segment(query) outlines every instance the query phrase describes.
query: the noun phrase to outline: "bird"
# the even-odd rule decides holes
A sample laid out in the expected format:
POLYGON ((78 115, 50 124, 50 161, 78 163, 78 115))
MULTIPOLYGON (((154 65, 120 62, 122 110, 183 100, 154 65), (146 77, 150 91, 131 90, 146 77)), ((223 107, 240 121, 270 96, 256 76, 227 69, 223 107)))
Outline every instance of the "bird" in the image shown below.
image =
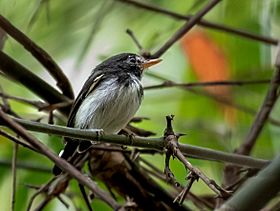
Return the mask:
MULTIPOLYGON (((109 58, 97 66, 95 68, 85 83, 73 104, 68 119, 67 126, 72 127, 86 129, 102 129, 105 134, 116 134, 127 125, 140 106, 143 96, 143 88, 141 82, 144 70, 160 62, 160 58, 152 59, 146 59, 141 56, 130 53, 122 53, 109 58)), ((174 198, 172 194, 156 183, 147 173, 142 171, 123 151, 109 151, 96 149, 89 147, 95 144, 107 147, 110 145, 104 143, 102 144, 94 140, 91 142, 64 137, 66 145, 59 156, 71 163, 79 159, 83 159, 84 151, 89 156, 84 160, 88 160, 88 169, 90 176, 101 180, 109 190, 113 189, 122 197, 132 199, 137 205, 137 209, 142 210, 167 210, 188 211, 191 209, 173 202, 174 198)), ((90 203, 81 185, 79 185, 82 194, 87 204, 88 209, 92 210, 90 203)), ((54 175, 60 176, 62 171, 58 166, 54 166, 53 171, 54 175)), ((66 187, 68 186, 64 184, 62 189, 66 187)))
MULTIPOLYGON (((160 62, 162 60, 158 58, 152 59, 147 59, 139 55, 132 53, 121 53, 107 59, 95 67, 79 93, 72 106, 66 127, 71 127, 83 129, 101 129, 104 134, 116 134, 125 127, 135 114, 139 108, 143 98, 143 88, 141 82, 144 70, 160 62)), ((64 159, 71 163, 71 160, 76 153, 82 153, 88 150, 92 144, 96 144, 97 142, 93 140, 92 142, 69 138, 65 137, 65 146, 59 155, 64 159)), ((53 175, 60 175, 62 171, 56 164, 53 169, 53 175)))

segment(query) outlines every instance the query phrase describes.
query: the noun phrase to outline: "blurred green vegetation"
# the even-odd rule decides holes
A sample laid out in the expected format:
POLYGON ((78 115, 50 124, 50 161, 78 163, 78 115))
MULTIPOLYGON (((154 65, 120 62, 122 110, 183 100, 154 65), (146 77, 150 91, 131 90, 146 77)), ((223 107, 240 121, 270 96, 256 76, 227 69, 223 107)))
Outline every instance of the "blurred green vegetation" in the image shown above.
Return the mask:
MULTIPOLYGON (((127 28, 131 29, 145 48, 153 52, 161 46, 184 22, 110 0, 103 1, 93 0, 78 1, 74 0, 64 1, 38 0, 0 0, 0 13, 7 18, 17 27, 48 52, 62 68, 69 77, 77 93, 93 68, 106 57, 122 52, 139 52, 129 36, 125 32, 127 28), (90 43, 87 50, 84 47, 88 39, 90 43), (94 33, 90 34, 95 26, 94 33)), ((155 132, 161 136, 165 127, 165 116, 169 114, 175 114, 174 128, 177 132, 187 133, 180 140, 185 143, 231 152, 243 142, 254 118, 251 114, 236 110, 236 121, 234 125, 227 124, 218 104, 209 98, 176 88, 146 90, 145 98, 137 115, 151 118, 136 125, 155 132)), ((222 50, 228 59, 230 67, 232 80, 261 79, 270 79, 273 73, 273 67, 275 47, 255 41, 209 29, 204 29, 222 50)), ((238 1, 225 0, 204 18, 208 20, 256 33, 279 38, 280 32, 278 23, 280 9, 279 0, 258 1, 254 0, 238 1)), ((193 82, 197 81, 188 60, 184 55, 180 46, 177 42, 163 56, 163 62, 149 71, 166 78, 178 82, 193 82)), ((40 173, 19 169, 17 175, 16 210, 25 210, 28 200, 35 190, 28 188, 25 184, 40 185, 47 182, 52 174, 40 173)), ((273 158, 279 151, 280 139, 280 128, 267 123, 253 151, 253 156, 268 159, 273 158)), ((251 85, 247 86, 232 87, 234 102, 248 107, 257 111, 263 100, 269 85, 251 85)), ((19 62, 54 85, 54 81, 50 78, 42 66, 21 46, 11 38, 7 38, 3 50, 19 62)), ((146 2, 183 14, 194 14, 207 0, 178 0, 170 2, 169 0, 146 0, 146 2)), ((9 210, 11 191, 11 169, 0 165, 0 210, 9 210)), ((219 163, 194 159, 190 159, 193 165, 197 166, 207 175, 220 183, 222 179, 223 164, 219 163)), ((0 84, 5 93, 34 100, 39 98, 23 87, 0 76, 0 84)), ((24 148, 19 148, 18 161, 44 166, 51 168, 52 164, 49 160, 24 148)), ((43 115, 33 108, 11 100, 11 108, 19 114, 30 119, 35 119, 43 115)), ((11 160, 13 146, 11 142, 0 136, 0 143, 1 147, 0 160, 11 160)), ((57 137, 39 134, 34 134, 57 152, 62 146, 62 140, 57 137)), ((170 165, 177 179, 184 184, 186 175, 185 168, 175 159, 170 165)), ((193 185, 192 192, 202 195, 212 193, 201 181, 193 185)), ((163 170, 164 162, 163 157, 158 155, 152 156, 144 155, 145 159, 150 161, 159 168, 163 170)), ((64 208, 58 200, 54 200, 44 210, 63 210, 64 208)), ((104 203, 97 200, 93 202, 95 210, 111 210, 104 203)), ((150 76, 144 76, 144 85, 152 85, 162 82, 150 76)), ((75 194, 75 206, 85 208, 84 202, 75 194)), ((280 109, 277 104, 271 115, 277 119, 280 113, 280 109)), ((77 184, 73 181, 68 192, 72 194, 77 190, 77 184)), ((47 122, 47 113, 45 117, 43 121, 47 122)), ((43 198, 37 198, 37 203, 43 198)), ((69 202, 73 211, 74 206, 69 202)))

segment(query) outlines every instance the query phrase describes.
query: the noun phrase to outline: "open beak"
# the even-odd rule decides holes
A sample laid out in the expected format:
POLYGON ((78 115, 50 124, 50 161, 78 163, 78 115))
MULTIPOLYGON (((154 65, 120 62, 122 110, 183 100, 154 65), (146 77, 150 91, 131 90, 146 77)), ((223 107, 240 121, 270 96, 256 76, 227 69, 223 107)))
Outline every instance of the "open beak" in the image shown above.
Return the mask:
POLYGON ((157 59, 159 58, 155 59, 148 59, 144 61, 143 65, 144 69, 146 69, 162 61, 162 59, 157 59))

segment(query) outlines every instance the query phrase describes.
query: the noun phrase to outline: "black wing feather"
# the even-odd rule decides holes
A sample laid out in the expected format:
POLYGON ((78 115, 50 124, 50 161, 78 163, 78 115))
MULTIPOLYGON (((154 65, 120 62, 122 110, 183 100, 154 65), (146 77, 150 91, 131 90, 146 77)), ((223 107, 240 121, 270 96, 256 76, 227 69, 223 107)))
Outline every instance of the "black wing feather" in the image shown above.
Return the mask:
MULTIPOLYGON (((74 127, 75 121, 75 116, 80 106, 87 95, 91 92, 95 90, 95 89, 102 80, 104 80, 104 76, 103 76, 101 71, 94 71, 92 74, 85 83, 76 99, 73 104, 69 116, 67 124, 67 127, 74 127), (94 88, 90 89, 93 84, 94 84, 94 88)), ((91 144, 87 141, 82 141, 66 137, 64 138, 65 144, 64 150, 61 156, 62 159, 68 160, 75 152, 78 147, 84 149, 88 148, 91 144)), ((57 166, 55 165, 53 168, 53 175, 57 175, 61 173, 61 169, 57 166)))

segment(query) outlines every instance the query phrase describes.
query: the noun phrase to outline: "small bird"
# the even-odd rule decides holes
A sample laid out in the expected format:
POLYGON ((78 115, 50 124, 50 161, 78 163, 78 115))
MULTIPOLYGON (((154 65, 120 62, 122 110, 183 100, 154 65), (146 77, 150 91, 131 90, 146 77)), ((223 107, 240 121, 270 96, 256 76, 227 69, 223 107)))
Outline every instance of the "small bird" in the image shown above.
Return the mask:
MULTIPOLYGON (((105 134, 116 134, 127 125, 138 109, 141 103, 143 96, 143 88, 141 84, 141 80, 144 70, 149 67, 159 63, 162 59, 146 59, 138 55, 130 53, 122 53, 109 58, 100 64, 93 70, 91 75, 85 83, 78 96, 73 104, 68 121, 67 126, 70 127, 85 129, 102 129, 105 134)), ((84 152, 95 142, 83 141, 69 138, 65 138, 66 145, 64 149, 60 154, 61 157, 70 162, 72 156, 76 153, 84 152)), ((53 171, 54 175, 58 175, 62 172, 58 166, 54 166, 53 171)))

